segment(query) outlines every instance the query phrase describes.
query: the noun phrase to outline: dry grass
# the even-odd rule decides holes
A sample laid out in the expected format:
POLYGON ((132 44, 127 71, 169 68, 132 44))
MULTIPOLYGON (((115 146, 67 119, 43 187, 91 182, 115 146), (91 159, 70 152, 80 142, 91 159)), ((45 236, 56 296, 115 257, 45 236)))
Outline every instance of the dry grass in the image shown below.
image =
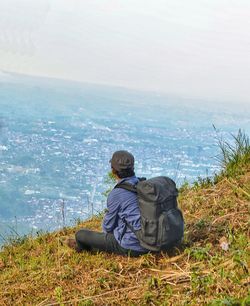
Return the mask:
POLYGON ((129 258, 104 253, 90 254, 86 252, 79 254, 59 243, 60 236, 73 234, 77 229, 83 226, 92 229, 100 229, 100 218, 96 218, 60 232, 41 235, 35 239, 27 238, 17 245, 6 246, 0 254, 0 305, 7 305, 163 305, 250 305, 250 299, 247 300, 250 280, 249 275, 249 224, 250 182, 250 165, 248 164, 237 178, 222 177, 216 184, 210 184, 206 187, 202 186, 188 187, 182 190, 179 200, 180 205, 183 209, 186 222, 185 238, 182 248, 173 250, 170 254, 146 255, 139 258, 129 258), (222 242, 229 247, 227 251, 222 250, 222 242))

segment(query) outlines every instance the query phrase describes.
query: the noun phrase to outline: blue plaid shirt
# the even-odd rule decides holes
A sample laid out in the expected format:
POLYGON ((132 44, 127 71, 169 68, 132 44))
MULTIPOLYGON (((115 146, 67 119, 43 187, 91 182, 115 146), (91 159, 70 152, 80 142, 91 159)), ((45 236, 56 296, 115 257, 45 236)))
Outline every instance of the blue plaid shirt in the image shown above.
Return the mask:
MULTIPOLYGON (((107 200, 107 207, 108 211, 105 215, 103 222, 103 231, 106 232, 113 233, 115 237, 118 242, 123 248, 128 249, 139 251, 145 251, 144 247, 141 247, 139 242, 135 234, 124 224, 123 219, 125 218, 128 223, 136 230, 140 230, 140 213, 136 194, 127 190, 120 188, 114 188, 110 193, 107 200)), ((135 176, 133 176, 120 180, 119 183, 124 182, 128 182, 132 184, 138 183, 138 178, 135 176)))

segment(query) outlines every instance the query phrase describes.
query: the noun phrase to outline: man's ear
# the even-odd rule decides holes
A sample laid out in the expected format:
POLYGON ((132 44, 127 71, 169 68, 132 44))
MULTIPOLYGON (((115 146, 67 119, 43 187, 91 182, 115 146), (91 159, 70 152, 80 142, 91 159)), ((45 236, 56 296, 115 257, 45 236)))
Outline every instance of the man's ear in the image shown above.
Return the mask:
POLYGON ((112 168, 112 173, 115 179, 118 180, 120 179, 117 175, 116 171, 112 168))

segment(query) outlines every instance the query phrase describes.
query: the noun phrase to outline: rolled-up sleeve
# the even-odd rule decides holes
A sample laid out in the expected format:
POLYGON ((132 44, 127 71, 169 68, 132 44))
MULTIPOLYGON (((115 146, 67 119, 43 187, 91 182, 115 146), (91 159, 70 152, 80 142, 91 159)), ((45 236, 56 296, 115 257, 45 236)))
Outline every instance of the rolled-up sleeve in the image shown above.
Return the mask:
POLYGON ((118 221, 118 215, 119 209, 120 204, 117 196, 116 195, 116 190, 112 190, 109 195, 107 201, 107 211, 104 217, 102 226, 103 230, 103 231, 108 233, 113 232, 114 228, 117 227, 118 221))

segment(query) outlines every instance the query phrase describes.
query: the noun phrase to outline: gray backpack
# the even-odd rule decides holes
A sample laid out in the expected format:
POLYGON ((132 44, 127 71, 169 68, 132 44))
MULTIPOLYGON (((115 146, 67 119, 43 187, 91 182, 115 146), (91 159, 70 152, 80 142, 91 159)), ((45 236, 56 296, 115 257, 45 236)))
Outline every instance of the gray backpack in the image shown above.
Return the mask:
POLYGON ((122 188, 137 193, 139 207, 141 215, 141 230, 135 230, 125 219, 123 220, 129 229, 134 232, 140 242, 140 245, 148 250, 155 251, 167 250, 182 240, 184 229, 184 221, 182 213, 178 208, 177 201, 178 191, 175 183, 171 178, 160 176, 146 180, 145 178, 140 180, 136 185, 134 185, 124 182, 119 183, 115 188, 122 188))

